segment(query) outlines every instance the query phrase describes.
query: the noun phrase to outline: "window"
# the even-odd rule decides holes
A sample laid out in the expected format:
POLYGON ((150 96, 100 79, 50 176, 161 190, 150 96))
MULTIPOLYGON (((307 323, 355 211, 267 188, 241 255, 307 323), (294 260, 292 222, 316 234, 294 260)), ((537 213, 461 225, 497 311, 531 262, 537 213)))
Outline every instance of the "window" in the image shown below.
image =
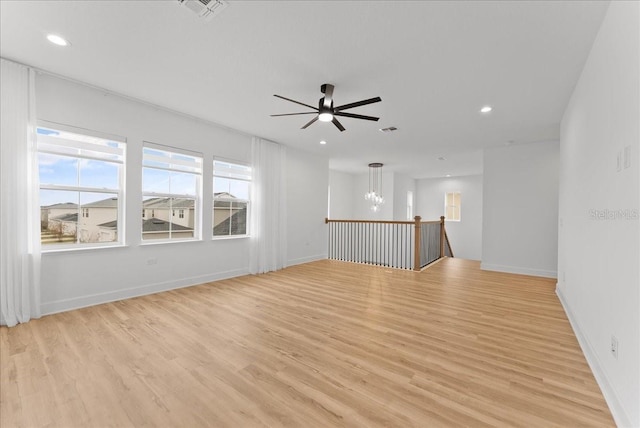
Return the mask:
POLYGON ((241 236, 249 234, 247 225, 250 195, 251 170, 249 166, 216 159, 213 163, 213 237, 234 236, 241 236))
POLYGON ((142 219, 142 240, 187 240, 200 238, 200 216, 201 183, 203 159, 201 154, 149 143, 145 143, 143 150, 143 167, 142 171, 143 179, 143 207, 151 217, 142 219), (182 213, 177 220, 171 214, 175 209, 179 209, 182 213))
POLYGON ((445 219, 451 221, 460 221, 461 215, 461 209, 460 211, 461 203, 461 196, 460 192, 450 192, 445 194, 445 219))
POLYGON ((413 192, 411 191, 407 191, 407 220, 414 220, 413 207, 413 192))
POLYGON ((37 135, 40 189, 39 193, 41 212, 41 240, 44 249, 67 248, 123 243, 123 194, 125 151, 125 142, 92 136, 81 133, 71 132, 43 127, 37 127, 37 135))

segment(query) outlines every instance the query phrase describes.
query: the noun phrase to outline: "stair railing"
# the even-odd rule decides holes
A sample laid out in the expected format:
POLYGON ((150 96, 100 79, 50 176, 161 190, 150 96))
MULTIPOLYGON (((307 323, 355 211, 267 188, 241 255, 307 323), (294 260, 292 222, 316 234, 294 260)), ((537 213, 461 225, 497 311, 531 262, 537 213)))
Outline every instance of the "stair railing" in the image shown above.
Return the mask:
POLYGON ((420 216, 415 216, 414 221, 381 221, 359 220, 334 220, 326 218, 325 222, 329 227, 329 237, 328 258, 330 259, 419 271, 426 266, 445 256, 453 257, 450 244, 446 233, 444 215, 439 220, 422 222, 420 216))

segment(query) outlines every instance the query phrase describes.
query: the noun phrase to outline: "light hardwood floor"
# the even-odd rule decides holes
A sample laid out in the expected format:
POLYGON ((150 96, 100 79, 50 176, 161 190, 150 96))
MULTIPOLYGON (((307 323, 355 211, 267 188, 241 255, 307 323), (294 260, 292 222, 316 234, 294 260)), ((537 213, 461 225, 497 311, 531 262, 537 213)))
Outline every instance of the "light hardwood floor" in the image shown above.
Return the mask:
POLYGON ((550 427, 609 426, 615 425, 554 291, 555 280, 480 271, 479 263, 457 259, 447 259, 419 273, 324 260, 258 276, 248 276, 49 316, 10 329, 0 328, 0 427, 213 426, 243 427, 260 426, 395 426, 399 427, 490 426, 550 427))

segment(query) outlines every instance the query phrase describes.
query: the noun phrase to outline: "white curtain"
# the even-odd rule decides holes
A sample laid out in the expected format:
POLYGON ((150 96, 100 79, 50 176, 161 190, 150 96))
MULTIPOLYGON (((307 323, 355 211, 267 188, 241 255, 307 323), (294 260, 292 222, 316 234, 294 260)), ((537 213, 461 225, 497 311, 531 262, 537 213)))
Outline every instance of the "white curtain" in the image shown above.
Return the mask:
POLYGON ((286 214, 285 173, 286 151, 284 146, 255 137, 252 140, 252 173, 253 179, 251 197, 252 209, 251 224, 250 273, 256 274, 283 269, 286 252, 286 214))
POLYGON ((40 317, 40 218, 38 202, 38 171, 35 135, 35 110, 34 73, 32 69, 0 58, 0 239, 0 324, 11 326, 40 317))

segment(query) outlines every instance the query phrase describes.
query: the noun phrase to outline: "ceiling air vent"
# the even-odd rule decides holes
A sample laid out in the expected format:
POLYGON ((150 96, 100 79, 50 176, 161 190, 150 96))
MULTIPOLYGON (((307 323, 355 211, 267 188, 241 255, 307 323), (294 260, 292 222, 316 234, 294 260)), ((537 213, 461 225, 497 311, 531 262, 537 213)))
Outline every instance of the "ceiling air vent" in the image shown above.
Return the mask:
POLYGON ((199 17, 204 19, 208 21, 212 19, 213 17, 218 15, 228 6, 228 2, 224 0, 177 0, 180 4, 197 13, 199 17))

